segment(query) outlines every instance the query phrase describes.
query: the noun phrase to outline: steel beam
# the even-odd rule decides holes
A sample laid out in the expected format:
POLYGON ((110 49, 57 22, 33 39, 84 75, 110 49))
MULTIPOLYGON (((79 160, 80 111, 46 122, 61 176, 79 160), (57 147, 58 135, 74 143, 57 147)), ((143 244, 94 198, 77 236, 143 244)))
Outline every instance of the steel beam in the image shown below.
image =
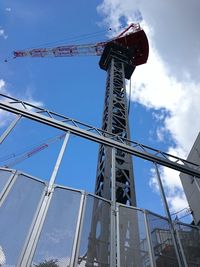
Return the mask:
MULTIPOLYGON (((145 151, 145 148, 150 148, 146 146, 140 145, 141 151, 130 145, 125 143, 130 143, 129 140, 121 139, 123 143, 119 141, 113 140, 114 135, 109 133, 99 134, 103 132, 99 129, 94 127, 86 128, 86 124, 81 124, 87 129, 83 129, 76 125, 71 125, 65 121, 68 119, 65 116, 54 113, 39 107, 34 106, 31 104, 17 100, 9 103, 4 102, 0 102, 0 108, 15 114, 17 114, 30 119, 47 125, 64 131, 68 131, 78 136, 88 139, 92 141, 112 147, 123 150, 125 152, 144 159, 173 169, 190 175, 195 177, 200 178, 199 166, 183 159, 165 153, 158 150, 152 149, 152 153, 145 151), (59 116, 64 119, 61 122, 58 118, 54 118, 59 116), (36 112, 32 111, 32 110, 37 108, 39 110, 36 112), (17 102, 21 106, 16 105, 16 101, 19 101, 17 102), (55 114, 55 117, 50 116, 51 114, 55 114), (39 114, 41 113, 45 113, 47 115, 39 114), (29 105, 30 108, 25 107, 29 105), (92 129, 95 132, 91 132, 92 129)), ((0 94, 0 96, 8 97, 7 96, 0 94)), ((134 141, 132 144, 136 146, 134 141)))
POLYGON ((3 142, 11 132, 14 128, 21 118, 21 116, 17 116, 17 118, 15 118, 4 132, 0 137, 0 144, 4 143, 3 142))

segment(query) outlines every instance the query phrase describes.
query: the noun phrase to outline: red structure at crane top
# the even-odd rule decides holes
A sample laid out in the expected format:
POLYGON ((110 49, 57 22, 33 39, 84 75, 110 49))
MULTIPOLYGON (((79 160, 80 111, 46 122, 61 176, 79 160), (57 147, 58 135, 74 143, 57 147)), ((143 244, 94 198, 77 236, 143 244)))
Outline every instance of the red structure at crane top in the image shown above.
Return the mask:
POLYGON ((68 45, 60 46, 52 48, 40 48, 28 50, 22 50, 14 51, 14 58, 21 57, 44 57, 48 56, 61 57, 66 57, 86 55, 92 55, 101 56, 103 52, 106 45, 110 43, 116 43, 129 50, 133 55, 133 61, 135 66, 140 65, 146 63, 148 58, 149 50, 148 40, 146 35, 144 31, 139 24, 132 24, 123 31, 123 32, 116 37, 106 42, 100 42, 92 44, 74 45, 68 45))

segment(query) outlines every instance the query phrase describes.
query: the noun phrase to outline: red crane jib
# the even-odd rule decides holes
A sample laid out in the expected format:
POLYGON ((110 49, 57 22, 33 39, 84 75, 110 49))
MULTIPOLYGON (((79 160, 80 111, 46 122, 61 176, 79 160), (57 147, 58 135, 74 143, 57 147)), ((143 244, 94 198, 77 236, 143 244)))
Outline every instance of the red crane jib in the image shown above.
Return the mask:
POLYGON ((148 40, 144 30, 139 27, 138 24, 132 24, 126 29, 117 37, 107 42, 101 42, 93 44, 75 45, 70 45, 60 46, 53 48, 41 48, 28 50, 24 50, 14 51, 14 58, 19 57, 44 57, 48 56, 61 57, 66 57, 86 55, 101 56, 106 45, 111 42, 115 42, 127 48, 132 52, 133 56, 133 60, 135 65, 140 65, 146 63, 148 58, 149 50, 148 40), (130 28, 133 28, 133 32, 127 33, 130 28))

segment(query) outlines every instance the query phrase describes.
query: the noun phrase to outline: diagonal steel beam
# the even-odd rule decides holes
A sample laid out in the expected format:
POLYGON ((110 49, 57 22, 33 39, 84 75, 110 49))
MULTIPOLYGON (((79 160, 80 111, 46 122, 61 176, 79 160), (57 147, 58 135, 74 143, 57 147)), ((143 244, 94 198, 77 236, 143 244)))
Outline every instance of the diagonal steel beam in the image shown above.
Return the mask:
MULTIPOLYGON (((169 158, 163 158, 155 154, 150 153, 145 151, 141 151, 130 145, 123 143, 121 143, 113 139, 112 134, 108 137, 91 132, 81 128, 77 126, 71 125, 67 123, 40 113, 32 111, 31 109, 26 107, 27 104, 29 107, 38 108, 38 110, 42 110, 42 108, 34 106, 28 103, 21 102, 22 105, 19 107, 15 104, 7 102, 1 101, 0 104, 0 108, 9 112, 20 115, 24 117, 47 125, 67 132, 68 131, 76 135, 90 140, 99 143, 122 150, 133 155, 147 160, 169 168, 200 178, 200 171, 197 169, 199 166, 180 158, 182 164, 172 161, 170 158, 176 158, 172 155, 167 154, 169 157, 169 158)), ((54 113, 46 110, 46 114, 54 113)), ((155 148, 151 150, 155 152, 155 148)), ((61 115, 60 115, 60 117, 66 117, 61 115)), ((162 155, 162 153, 166 153, 160 151, 162 155)))

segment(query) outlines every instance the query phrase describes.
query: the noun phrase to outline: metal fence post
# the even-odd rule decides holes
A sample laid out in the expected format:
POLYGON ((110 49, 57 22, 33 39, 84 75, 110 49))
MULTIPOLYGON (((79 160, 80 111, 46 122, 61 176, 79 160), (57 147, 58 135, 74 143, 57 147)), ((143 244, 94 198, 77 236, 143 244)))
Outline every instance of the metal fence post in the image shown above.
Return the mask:
POLYGON ((174 228, 176 236, 178 242, 182 257, 183 261, 185 266, 188 267, 187 261, 186 260, 184 251, 182 245, 180 238, 179 233, 175 224, 174 228))
POLYGON ((120 256, 120 222, 119 218, 120 214, 119 208, 120 209, 119 203, 116 207, 116 239, 117 239, 116 241, 117 245, 116 243, 117 249, 117 267, 120 267, 120 261, 121 263, 120 256))
POLYGON ((74 238, 74 239, 71 256, 70 259, 69 267, 77 267, 78 259, 79 248, 80 248, 81 235, 83 224, 85 210, 86 202, 86 194, 84 193, 82 193, 79 210, 77 222, 74 238))
POLYGON ((176 233, 175 231, 173 222, 171 216, 169 208, 165 194, 160 175, 158 168, 157 163, 154 163, 156 172, 157 179, 161 195, 163 201, 164 207, 168 221, 169 223, 173 241, 176 254, 179 266, 180 267, 189 267, 185 263, 183 259, 183 255, 181 255, 181 253, 178 242, 176 237, 176 233))
POLYGON ((49 206, 52 198, 52 195, 53 189, 50 195, 48 192, 46 187, 44 194, 44 197, 41 202, 41 205, 38 210, 38 213, 35 219, 35 223, 33 224, 33 228, 29 238, 27 242, 26 246, 24 249, 22 257, 19 262, 17 266, 18 267, 25 267, 30 266, 32 260, 37 244, 41 230, 45 220, 48 209, 49 206))
POLYGON ((45 194, 38 211, 32 231, 28 240, 21 259, 20 260, 17 266, 18 267, 25 267, 30 266, 37 244, 46 216, 53 194, 54 188, 54 184, 57 174, 59 168, 66 148, 68 142, 69 136, 69 132, 67 132, 65 137, 61 148, 55 165, 47 187, 45 190, 45 194))
POLYGON ((153 246, 152 242, 151 235, 150 231, 149 226, 147 215, 147 211, 145 209, 143 212, 144 217, 144 221, 146 233, 147 243, 149 248, 149 252, 150 262, 151 267, 156 267, 156 263, 155 259, 153 246))
POLYGON ((67 146, 70 134, 71 133, 67 132, 64 139, 63 143, 58 156, 57 159, 56 163, 49 182, 49 186, 50 190, 54 183, 59 169, 61 162, 63 158, 66 147, 67 146))
POLYGON ((11 122, 11 123, 3 133, 0 137, 0 143, 1 145, 6 138, 11 132, 14 128, 20 119, 21 119, 22 115, 18 115, 16 119, 11 122))
POLYGON ((111 267, 115 267, 117 262, 115 261, 117 260, 116 255, 116 178, 115 159, 115 148, 112 148, 112 163, 111 182, 111 219, 110 236, 110 240, 111 240, 110 244, 111 248, 110 253, 110 265, 111 267))
POLYGON ((12 188, 12 187, 14 184, 18 176, 18 172, 16 171, 13 172, 12 170, 12 173, 8 180, 3 189, 0 193, 0 208, 8 194, 12 188))

